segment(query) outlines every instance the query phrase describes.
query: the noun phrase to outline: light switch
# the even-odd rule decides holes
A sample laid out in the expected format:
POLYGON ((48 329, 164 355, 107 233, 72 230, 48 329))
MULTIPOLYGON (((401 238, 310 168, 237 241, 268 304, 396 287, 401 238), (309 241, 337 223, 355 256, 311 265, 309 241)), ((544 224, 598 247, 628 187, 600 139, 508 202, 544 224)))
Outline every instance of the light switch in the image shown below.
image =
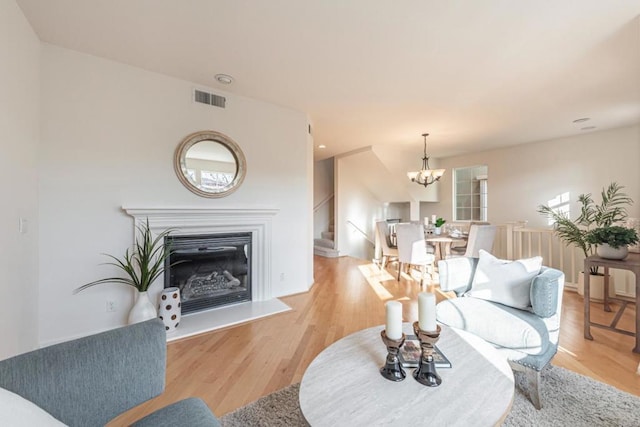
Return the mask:
POLYGON ((28 220, 24 218, 20 218, 19 221, 19 232, 22 234, 26 234, 28 230, 28 220))

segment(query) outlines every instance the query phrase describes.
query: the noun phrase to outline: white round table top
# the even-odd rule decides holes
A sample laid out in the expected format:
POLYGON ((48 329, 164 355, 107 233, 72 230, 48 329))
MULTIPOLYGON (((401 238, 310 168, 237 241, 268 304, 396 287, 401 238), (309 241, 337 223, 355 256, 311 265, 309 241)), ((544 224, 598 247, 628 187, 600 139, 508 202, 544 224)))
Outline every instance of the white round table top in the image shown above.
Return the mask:
MULTIPOLYGON (((318 355, 307 368, 301 383, 299 397, 302 413, 311 426, 381 426, 400 425, 457 426, 493 426, 501 423, 511 409, 515 391, 513 374, 506 359, 487 343, 479 338, 464 331, 442 326, 440 338, 436 345, 451 362, 452 368, 438 368, 437 372, 442 377, 442 384, 437 387, 427 387, 415 381, 412 375, 414 368, 404 368, 407 374, 406 380, 399 382, 388 381, 378 371, 384 365, 387 352, 379 334, 385 326, 378 326, 354 333, 334 343, 318 355)), ((404 334, 413 335, 412 325, 406 322, 403 327, 404 334)))

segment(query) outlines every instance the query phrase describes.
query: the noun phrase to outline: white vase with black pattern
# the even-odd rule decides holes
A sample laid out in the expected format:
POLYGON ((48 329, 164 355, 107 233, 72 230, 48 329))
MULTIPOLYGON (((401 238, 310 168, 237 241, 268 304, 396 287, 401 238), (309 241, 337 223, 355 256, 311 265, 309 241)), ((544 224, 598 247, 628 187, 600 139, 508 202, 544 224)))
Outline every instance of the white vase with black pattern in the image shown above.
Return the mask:
POLYGON ((170 287, 163 290, 160 296, 160 299, 158 311, 158 317, 164 322, 167 333, 175 331, 179 324, 181 317, 181 301, 179 288, 175 287, 170 287))

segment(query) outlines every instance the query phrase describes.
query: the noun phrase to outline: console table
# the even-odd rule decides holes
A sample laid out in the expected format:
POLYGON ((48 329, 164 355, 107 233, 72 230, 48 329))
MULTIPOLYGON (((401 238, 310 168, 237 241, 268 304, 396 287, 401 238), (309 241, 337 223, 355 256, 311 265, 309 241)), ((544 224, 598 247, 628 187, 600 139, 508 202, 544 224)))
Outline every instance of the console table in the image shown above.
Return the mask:
POLYGON ((597 327, 636 337, 636 342, 632 352, 640 353, 640 318, 640 312, 637 305, 640 301, 640 254, 636 253, 630 253, 625 259, 621 260, 606 259, 598 256, 590 256, 584 259, 584 335, 585 339, 593 340, 590 330, 591 325, 597 327), (621 317, 629 301, 616 298, 612 298, 608 296, 609 288, 609 268, 629 270, 635 274, 636 302, 635 301, 636 309, 635 332, 632 332, 617 328, 617 324, 621 317), (616 300, 620 301, 622 305, 616 314, 610 325, 604 325, 590 321, 590 283, 588 271, 593 266, 604 267, 604 311, 611 311, 609 304, 609 300, 616 300))
MULTIPOLYGON (((386 426, 395 425, 402 426, 423 425, 452 427, 456 426, 467 427, 471 421, 474 426, 494 426, 502 423, 510 411, 515 394, 514 377, 506 358, 485 341, 464 331, 454 329, 443 325, 440 338, 437 345, 451 362, 453 368, 439 368, 438 372, 442 379, 440 387, 425 387, 412 377, 413 368, 405 368, 408 377, 402 382, 392 382, 382 377, 378 371, 384 364, 387 352, 379 334, 385 327, 381 325, 354 333, 334 343, 318 355, 306 370, 300 385, 299 401, 301 410, 308 423, 314 427, 386 426)), ((411 324, 403 323, 404 334, 413 334, 411 324)))

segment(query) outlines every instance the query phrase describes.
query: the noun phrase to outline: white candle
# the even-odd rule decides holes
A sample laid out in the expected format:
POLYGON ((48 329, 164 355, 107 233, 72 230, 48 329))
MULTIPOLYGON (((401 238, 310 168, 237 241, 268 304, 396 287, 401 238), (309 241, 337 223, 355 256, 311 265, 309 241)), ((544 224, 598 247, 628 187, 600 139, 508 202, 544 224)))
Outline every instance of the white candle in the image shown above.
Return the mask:
POLYGON ((436 215, 432 215, 432 223, 435 224, 437 217, 436 215))
POLYGON ((389 339, 396 340, 401 339, 402 335, 402 304, 397 301, 390 301, 386 303, 386 335, 389 339))
POLYGON ((434 293, 424 292, 418 293, 419 328, 424 331, 437 331, 436 318, 436 299, 434 293))

